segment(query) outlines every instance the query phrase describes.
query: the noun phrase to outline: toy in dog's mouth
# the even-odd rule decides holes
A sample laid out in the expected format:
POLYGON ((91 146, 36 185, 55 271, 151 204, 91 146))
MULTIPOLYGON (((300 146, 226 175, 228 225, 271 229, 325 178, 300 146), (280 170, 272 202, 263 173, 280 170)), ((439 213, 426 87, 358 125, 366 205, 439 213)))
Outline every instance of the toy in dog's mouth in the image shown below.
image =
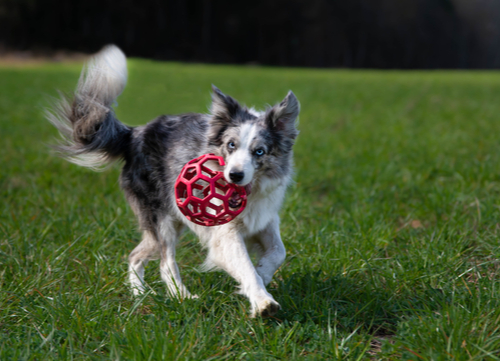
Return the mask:
MULTIPOLYGON (((240 208, 243 202, 243 199, 239 193, 235 192, 234 191, 228 201, 229 208, 235 209, 240 208)), ((250 183, 245 186, 243 186, 244 190, 245 188, 246 196, 250 195, 252 186, 252 183, 250 183)))
POLYGON ((189 220, 196 224, 204 226, 212 226, 221 225, 230 222, 244 210, 247 202, 247 196, 251 191, 251 183, 245 186, 241 186, 226 181, 222 170, 225 165, 223 158, 212 154, 206 154, 188 162, 181 171, 175 183, 175 193, 176 203, 180 211, 189 220))

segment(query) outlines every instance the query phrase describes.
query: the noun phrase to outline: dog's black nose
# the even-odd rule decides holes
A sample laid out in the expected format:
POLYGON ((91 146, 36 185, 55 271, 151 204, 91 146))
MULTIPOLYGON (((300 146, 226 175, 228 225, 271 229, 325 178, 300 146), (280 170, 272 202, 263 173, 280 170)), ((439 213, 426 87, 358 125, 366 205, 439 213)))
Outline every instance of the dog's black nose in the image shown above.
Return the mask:
POLYGON ((231 180, 232 181, 236 183, 240 182, 244 177, 244 172, 237 172, 231 171, 229 175, 229 176, 231 180))

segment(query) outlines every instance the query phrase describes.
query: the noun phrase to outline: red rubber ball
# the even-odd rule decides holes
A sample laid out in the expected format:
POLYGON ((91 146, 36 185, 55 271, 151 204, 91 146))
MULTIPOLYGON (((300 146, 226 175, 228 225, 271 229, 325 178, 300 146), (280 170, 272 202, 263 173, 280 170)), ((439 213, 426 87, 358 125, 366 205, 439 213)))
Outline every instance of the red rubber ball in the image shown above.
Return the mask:
POLYGON ((231 221, 244 210, 247 200, 247 194, 243 187, 227 182, 224 177, 223 172, 214 170, 209 167, 210 162, 216 162, 221 166, 225 165, 223 158, 212 154, 205 154, 189 162, 184 166, 175 183, 175 194, 177 206, 187 219, 196 224, 204 226, 215 226, 225 224, 231 221))

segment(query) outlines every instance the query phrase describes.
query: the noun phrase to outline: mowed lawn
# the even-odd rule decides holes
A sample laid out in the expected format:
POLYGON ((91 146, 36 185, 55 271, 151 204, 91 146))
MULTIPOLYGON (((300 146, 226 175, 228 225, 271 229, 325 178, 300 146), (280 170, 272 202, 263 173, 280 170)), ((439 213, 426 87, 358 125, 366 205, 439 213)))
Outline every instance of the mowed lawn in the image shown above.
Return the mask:
POLYGON ((30 65, 25 67, 0 66, 0 360, 262 360, 329 359, 500 360, 500 72, 395 72, 293 69, 179 64, 131 60, 129 82, 116 110, 120 120, 131 125, 143 124, 160 114, 208 111, 211 83, 246 104, 260 107, 280 101, 291 88, 301 101, 300 134, 295 148, 296 176, 282 211, 282 234, 287 250, 287 259, 268 288, 283 308, 273 319, 250 319, 248 300, 234 293, 236 284, 221 272, 203 273, 198 269, 206 253, 189 232, 181 238, 177 257, 186 285, 201 298, 180 303, 168 299, 158 271, 158 262, 151 262, 145 273, 150 292, 134 300, 126 286, 127 257, 139 239, 136 222, 118 186, 119 164, 100 174, 80 168, 52 155, 47 145, 55 140, 57 133, 43 118, 43 109, 57 89, 71 93, 78 78, 81 64, 30 65))

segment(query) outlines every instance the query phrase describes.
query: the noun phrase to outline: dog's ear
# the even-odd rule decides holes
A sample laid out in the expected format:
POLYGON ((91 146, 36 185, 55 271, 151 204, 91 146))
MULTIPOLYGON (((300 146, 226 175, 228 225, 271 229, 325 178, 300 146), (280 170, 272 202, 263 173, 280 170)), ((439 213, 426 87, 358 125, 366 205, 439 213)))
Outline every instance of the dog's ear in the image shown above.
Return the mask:
POLYGON ((241 108, 239 104, 236 100, 229 96, 222 93, 216 86, 212 85, 212 103, 211 107, 212 121, 216 123, 217 122, 231 122, 241 108))
POLYGON ((224 94, 216 87, 212 84, 212 91, 213 89, 212 98, 211 113, 209 134, 208 135, 210 144, 218 146, 220 145, 222 140, 221 138, 223 133, 230 125, 241 110, 241 107, 237 101, 231 97, 224 94))
POLYGON ((296 123, 300 110, 300 105, 297 98, 292 91, 289 91, 287 95, 282 102, 269 109, 266 114, 266 122, 270 128, 292 139, 296 138, 298 134, 298 131, 296 127, 296 123))

